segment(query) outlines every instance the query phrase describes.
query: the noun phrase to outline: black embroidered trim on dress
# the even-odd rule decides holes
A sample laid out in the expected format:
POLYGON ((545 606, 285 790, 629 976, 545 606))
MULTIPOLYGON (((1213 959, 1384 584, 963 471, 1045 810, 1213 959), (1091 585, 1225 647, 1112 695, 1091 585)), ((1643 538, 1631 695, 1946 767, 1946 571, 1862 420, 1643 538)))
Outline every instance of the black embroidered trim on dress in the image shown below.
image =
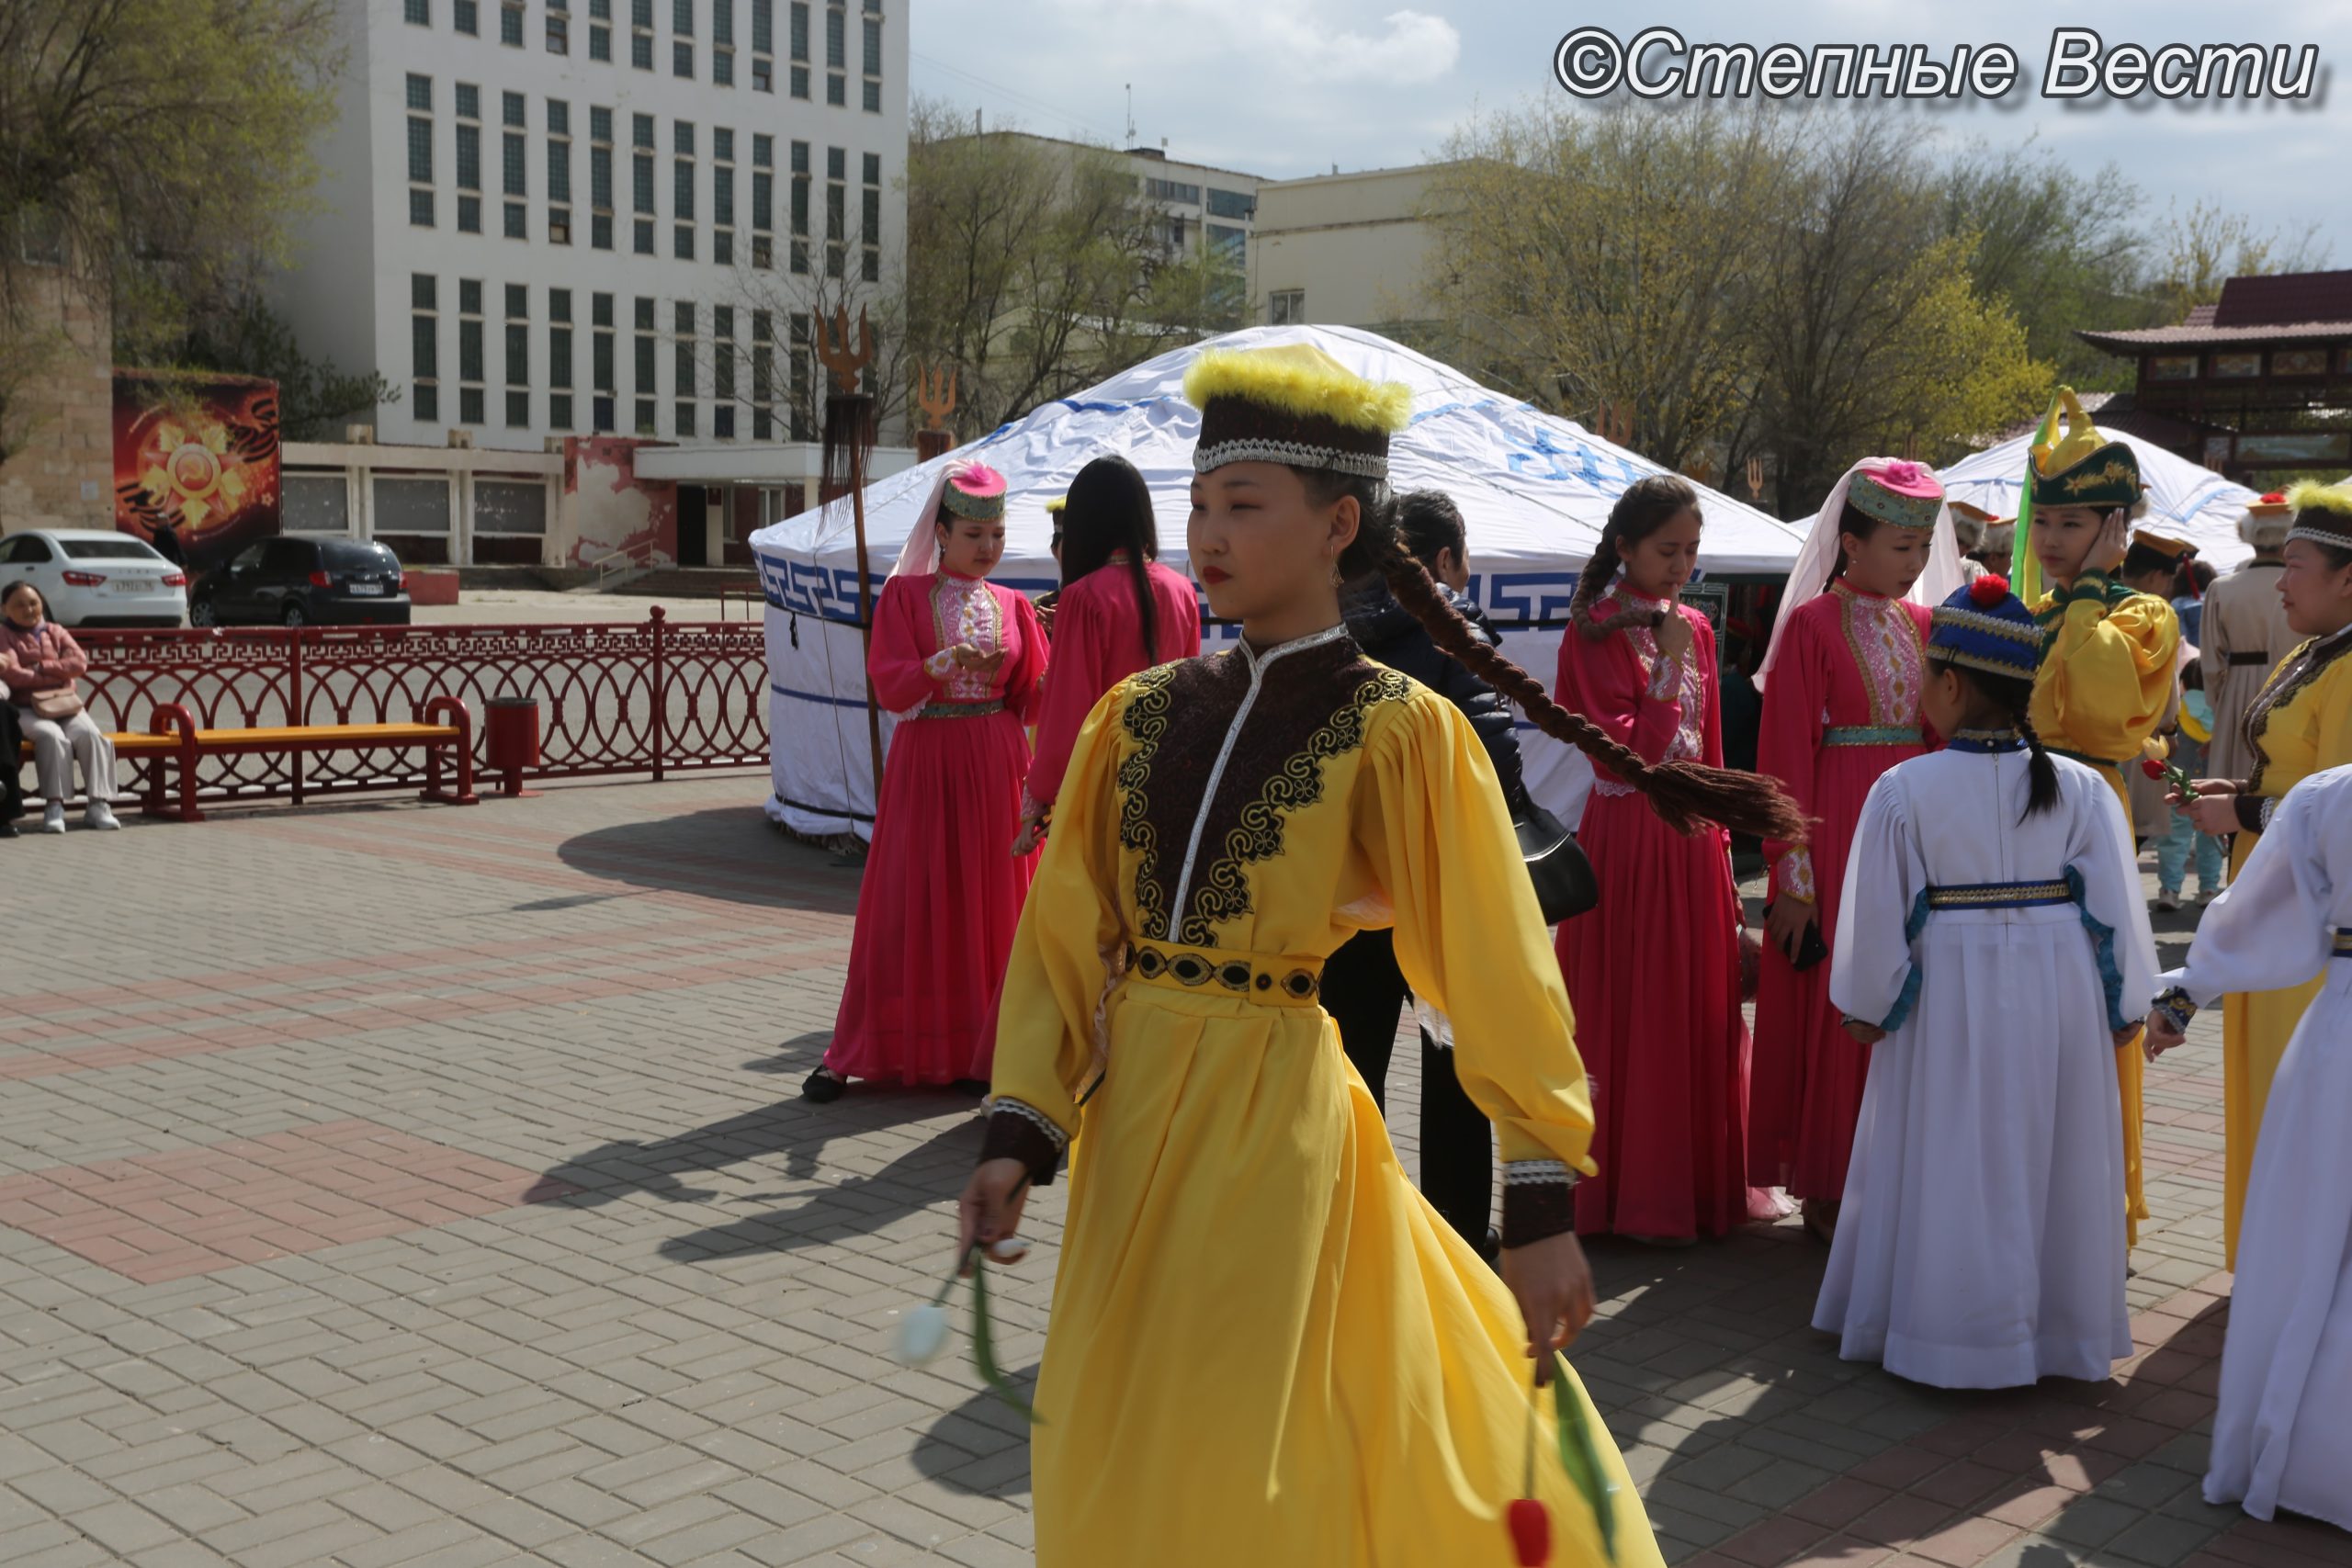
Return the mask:
POLYGON ((1252 908, 1247 867, 1282 853, 1285 816, 1317 803, 1322 798, 1324 765, 1331 759, 1362 747, 1371 709, 1377 704, 1404 699, 1412 690, 1409 679, 1385 667, 1371 665, 1358 658, 1354 667, 1363 677, 1303 745, 1267 772, 1256 799, 1241 808, 1237 823, 1224 834, 1218 857, 1197 868, 1191 909, 1183 914, 1177 941, 1187 944, 1212 945, 1214 927, 1249 913, 1252 908))
POLYGON ((1135 678, 1136 690, 1121 720, 1136 748, 1118 768, 1114 783, 1120 797, 1118 833, 1122 848, 1138 853, 1135 892, 1138 926, 1147 935, 1163 931, 1166 926, 1168 892, 1159 877, 1159 843, 1149 808, 1148 789, 1153 761, 1169 723, 1173 682, 1182 665, 1170 663, 1147 671, 1135 678))
POLYGON ((2352 635, 2340 631, 2326 638, 2310 638, 2290 654, 2277 678, 2267 683, 2249 705, 2242 725, 2242 736, 2254 759, 2253 769, 2244 793, 2259 795, 2268 759, 2261 742, 2273 710, 2286 704, 2324 674, 2335 660, 2352 649, 2352 635))

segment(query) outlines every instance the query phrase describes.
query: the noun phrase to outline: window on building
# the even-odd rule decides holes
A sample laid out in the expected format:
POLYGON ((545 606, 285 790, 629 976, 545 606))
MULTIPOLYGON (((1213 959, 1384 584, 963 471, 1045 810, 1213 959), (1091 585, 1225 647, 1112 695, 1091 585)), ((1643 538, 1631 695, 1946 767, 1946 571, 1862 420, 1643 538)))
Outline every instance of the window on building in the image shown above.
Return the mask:
POLYGON ((861 278, 867 283, 878 283, 880 279, 881 204, 881 159, 879 154, 868 152, 862 157, 863 182, 860 239, 861 244, 861 278))
POLYGON ((1209 222, 1206 226, 1206 233, 1211 254, 1217 261, 1230 267, 1240 268, 1246 265, 1247 231, 1238 227, 1209 222))
POLYGON ((653 117, 643 114, 633 114, 632 118, 632 143, 634 147, 650 152, 656 148, 655 125, 653 117))
POLYGON ((460 232, 478 233, 481 232, 481 129, 480 125, 480 89, 473 84, 458 83, 454 92, 456 116, 455 139, 456 184, 458 187, 457 227, 460 232))
POLYGON ((509 201, 504 204, 503 231, 504 237, 515 240, 527 239, 527 208, 524 202, 509 201))
POLYGON ((549 418, 551 425, 559 431, 573 429, 574 353, 571 295, 570 289, 549 288, 548 297, 549 334, 548 379, 550 389, 549 418))
POLYGON ((430 77, 412 73, 406 76, 408 177, 411 185, 410 211, 412 224, 429 227, 434 224, 432 95, 430 77))
POLYGON ((712 0, 712 79, 715 85, 731 86, 734 82, 734 0, 712 0))
POLYGON ((1273 290, 1269 297, 1269 325, 1303 324, 1306 321, 1303 289, 1273 290))
POLYGON ((501 6, 500 39, 503 45, 519 49, 525 46, 525 10, 523 6, 509 0, 501 6))
POLYGON ((633 68, 651 72, 653 65, 652 0, 631 0, 631 62, 633 68))
POLYGON ((527 99, 524 94, 510 91, 502 93, 502 123, 506 129, 526 130, 527 122, 527 99))
POLYGON ((1146 196, 1151 199, 1194 206, 1202 203, 1202 188, 1199 185, 1158 178, 1147 178, 1144 183, 1146 196))
POLYGON ((830 147, 828 151, 826 200, 826 276, 840 279, 846 274, 846 151, 838 147, 830 147))
POLYGON ((545 25, 546 46, 548 52, 560 55, 569 54, 569 27, 568 0, 548 0, 545 25))
POLYGON ((808 243, 809 239, 811 175, 809 142, 795 141, 791 143, 791 228, 790 271, 797 276, 809 272, 808 243))
POLYGON ((811 367, 814 362, 814 340, 811 328, 811 318, 807 312, 795 312, 791 318, 791 339, 789 346, 790 438, 799 442, 815 438, 815 402, 812 393, 811 367))
POLYGON ((570 126, 568 106, 564 101, 549 99, 547 107, 548 137, 547 163, 548 197, 550 205, 548 232, 549 243, 567 244, 571 243, 571 205, 572 200, 570 126))
POLYGON ((766 310, 755 310, 753 316, 752 363, 752 400, 753 406, 753 439, 766 442, 774 438, 775 424, 773 406, 775 389, 773 314, 766 310))
POLYGON ((673 41, 673 73, 674 77, 690 80, 695 77, 694 47, 689 41, 673 41))
POLYGON ((431 274, 412 275, 412 409, 416 421, 432 422, 439 419, 437 351, 437 279, 431 274))
POLYGON ((737 396, 736 369, 735 311, 729 306, 714 306, 712 322, 712 394, 715 403, 712 434, 724 440, 734 436, 734 401, 737 396))
POLYGON ((609 433, 616 429, 616 368, 615 297, 609 293, 593 293, 592 298, 592 384, 594 395, 592 403, 593 428, 599 433, 609 433))
POLYGON ((867 112, 879 113, 881 109, 882 45, 882 22, 878 17, 867 16, 863 20, 863 65, 862 107, 867 112))
POLYGON ((757 92, 772 93, 775 89, 775 51, 774 0, 751 0, 751 46, 753 57, 752 65, 752 85, 757 92))
POLYGON ((589 0, 589 13, 591 23, 589 53, 592 61, 609 62, 612 59, 611 31, 612 0, 589 0))
POLYGON ((810 98, 810 19, 808 0, 792 0, 789 16, 790 71, 790 96, 805 101, 810 98))
POLYGON ((633 154, 633 209, 636 215, 635 252, 643 254, 653 254, 653 215, 655 211, 655 159, 652 152, 639 151, 633 154))
POLYGON ((503 340, 506 395, 505 422, 509 427, 527 427, 530 423, 528 389, 530 385, 528 286, 508 283, 503 288, 504 323, 503 340))
POLYGON ((485 423, 485 322, 483 319, 483 287, 479 279, 460 279, 458 321, 459 423, 478 425, 485 423))
POLYGON ((690 301, 676 301, 673 307, 673 384, 675 432, 681 438, 695 435, 698 423, 695 412, 699 377, 697 372, 696 307, 690 301))
POLYGON ((431 23, 429 0, 404 0, 404 20, 411 25, 429 27, 431 23))
POLYGON ((453 0, 453 18, 455 28, 458 33, 470 37, 478 37, 480 33, 479 6, 477 0, 453 0))
POLYGON ((592 246, 608 252, 614 245, 614 181, 613 118, 611 109, 594 106, 591 111, 591 162, 592 246))
POLYGON ((736 218, 735 196, 734 134, 731 130, 717 129, 713 131, 712 209, 714 227, 713 259, 718 265, 731 265, 733 262, 733 232, 736 218))
POLYGON ((526 133, 519 131, 508 131, 503 134, 503 194, 511 197, 526 197, 526 133))
POLYGON ((1254 217, 1255 198, 1251 195, 1208 187, 1206 194, 1207 211, 1212 217, 1246 220, 1254 217))
POLYGON ((656 434, 656 410, 659 395, 656 378, 658 349, 656 300, 640 296, 634 300, 634 324, 633 388, 636 403, 634 427, 637 434, 648 435, 656 434))
POLYGON ((846 14, 841 0, 832 0, 826 9, 826 31, 827 103, 831 106, 842 107, 846 105, 846 14))

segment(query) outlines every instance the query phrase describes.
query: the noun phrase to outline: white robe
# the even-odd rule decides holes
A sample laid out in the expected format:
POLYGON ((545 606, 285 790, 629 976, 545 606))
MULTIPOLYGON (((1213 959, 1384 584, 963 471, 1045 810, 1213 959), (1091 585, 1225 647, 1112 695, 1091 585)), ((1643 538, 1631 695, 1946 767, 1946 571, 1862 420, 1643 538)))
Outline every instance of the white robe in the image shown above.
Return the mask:
POLYGON ((2047 811, 2021 818, 2029 789, 2027 753, 1946 750, 1899 763, 1871 787, 1856 830, 1833 952, 1830 999, 1844 1013, 1890 1029, 1872 1053, 1841 1213, 1813 1325, 1840 1335, 1843 1359, 1877 1361, 1902 1377, 1944 1387, 2018 1387, 2052 1375, 2098 1380, 2132 1349, 2125 1292, 2124 1168, 2112 1025, 2143 1012, 2154 955, 2127 825, 2109 785, 2089 767, 2058 757, 2060 799, 2047 811), (2065 881, 2073 874, 2080 901, 2004 908, 1925 908, 1929 886, 2065 881))
POLYGON ((2260 1519, 2284 1507, 2352 1530, 2352 957, 2331 959, 2334 931, 2352 924, 2352 766, 2312 774, 2287 793, 2241 873, 2204 913, 2183 969, 2164 976, 2202 1008, 2227 992, 2278 989, 2324 973, 2324 982, 2284 1053, 2266 1105, 2245 1202, 2205 1495, 2215 1505, 2236 1501, 2260 1519))

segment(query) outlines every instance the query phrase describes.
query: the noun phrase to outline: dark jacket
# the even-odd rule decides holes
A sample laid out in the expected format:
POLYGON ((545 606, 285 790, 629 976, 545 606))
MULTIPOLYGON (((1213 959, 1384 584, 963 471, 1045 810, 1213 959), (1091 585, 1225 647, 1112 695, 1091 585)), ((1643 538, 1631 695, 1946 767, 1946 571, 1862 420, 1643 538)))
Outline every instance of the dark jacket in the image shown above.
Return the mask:
MULTIPOLYGON (((1412 614, 1397 602, 1384 583, 1376 581, 1371 588, 1350 597, 1343 607, 1350 631, 1363 651, 1373 660, 1409 676, 1452 702, 1467 716, 1496 769, 1511 818, 1516 822, 1526 818, 1529 802, 1514 727, 1514 712, 1497 692, 1443 652, 1412 614)), ((1441 586, 1440 592, 1468 618, 1487 642, 1498 646, 1499 639, 1484 612, 1469 601, 1441 586)))

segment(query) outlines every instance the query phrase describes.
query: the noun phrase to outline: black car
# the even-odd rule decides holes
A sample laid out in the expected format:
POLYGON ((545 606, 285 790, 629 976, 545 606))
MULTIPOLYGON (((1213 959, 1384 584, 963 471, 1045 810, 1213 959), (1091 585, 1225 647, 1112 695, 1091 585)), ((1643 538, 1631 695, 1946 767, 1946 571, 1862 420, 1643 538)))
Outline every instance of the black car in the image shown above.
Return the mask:
POLYGON ((277 537, 249 547, 225 565, 201 575, 189 593, 189 620, 195 626, 260 625, 408 625, 412 617, 404 574, 394 554, 384 545, 347 539, 277 537))

